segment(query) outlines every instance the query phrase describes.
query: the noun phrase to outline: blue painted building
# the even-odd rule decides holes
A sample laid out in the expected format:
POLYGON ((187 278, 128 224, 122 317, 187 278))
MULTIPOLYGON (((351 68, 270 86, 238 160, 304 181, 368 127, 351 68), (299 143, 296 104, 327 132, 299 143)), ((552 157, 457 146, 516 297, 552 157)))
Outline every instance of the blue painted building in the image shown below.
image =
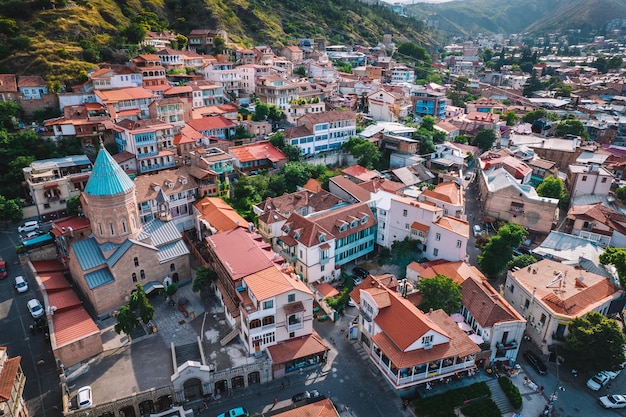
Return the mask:
POLYGON ((445 119, 446 115, 446 106, 448 105, 448 101, 444 93, 432 91, 421 91, 414 93, 412 99, 414 103, 414 113, 422 117, 428 115, 432 116, 439 120, 445 119))

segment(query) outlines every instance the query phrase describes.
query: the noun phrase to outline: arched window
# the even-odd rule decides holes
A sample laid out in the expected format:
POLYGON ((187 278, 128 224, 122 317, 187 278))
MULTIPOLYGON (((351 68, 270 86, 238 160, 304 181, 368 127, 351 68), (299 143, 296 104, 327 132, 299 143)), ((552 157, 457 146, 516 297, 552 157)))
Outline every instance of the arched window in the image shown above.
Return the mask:
POLYGON ((270 325, 274 324, 274 316, 267 316, 263 318, 263 326, 270 325))
POLYGON ((141 279, 144 280, 145 278, 145 274, 144 270, 141 270, 140 273, 141 279))
POLYGON ((257 319, 253 319, 255 320, 250 321, 250 325, 249 328, 252 329, 256 328, 261 327, 261 320, 257 319))
POLYGON ((173 263, 171 264, 170 265, 170 271, 173 272, 174 272, 176 268, 175 269, 175 264, 173 263))
POLYGON ((137 275, 136 273, 132 273, 132 280, 133 282, 137 282, 137 275))
POLYGON ((139 266, 139 262, 138 257, 134 257, 134 266, 137 267, 139 266))

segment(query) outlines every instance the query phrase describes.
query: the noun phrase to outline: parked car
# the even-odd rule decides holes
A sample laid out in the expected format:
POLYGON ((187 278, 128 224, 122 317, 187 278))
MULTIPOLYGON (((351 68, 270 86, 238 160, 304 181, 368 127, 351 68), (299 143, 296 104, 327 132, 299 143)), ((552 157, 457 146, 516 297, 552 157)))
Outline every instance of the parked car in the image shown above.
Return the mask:
POLYGON ((610 409, 622 408, 626 407, 626 395, 609 395, 607 396, 603 396, 598 399, 599 403, 605 408, 610 409))
POLYGON ((473 228, 473 233, 475 237, 476 237, 482 234, 482 227, 481 229, 480 225, 474 225, 473 228))
POLYGON ((351 298, 349 298, 347 304, 348 306, 352 307, 356 307, 356 305, 355 301, 351 298))
POLYGON ((23 276, 19 276, 15 277, 15 287, 18 292, 19 293, 23 293, 27 291, 28 291, 28 285, 23 276))
POLYGON ((30 313, 33 318, 36 319, 43 316, 45 312, 39 300, 35 299, 32 299, 28 301, 27 305, 30 313))
POLYGON ((543 375, 547 373, 547 368, 543 361, 533 352, 528 350, 523 353, 524 357, 535 370, 541 375, 543 375))
POLYGON ((594 391, 598 391, 599 390, 610 381, 610 377, 605 372, 601 371, 595 375, 588 380, 587 383, 587 387, 590 389, 594 391))
POLYGON ((6 261, 0 259, 0 279, 6 278, 6 277, 8 274, 6 267, 6 261))
POLYGON ((466 180, 470 180, 472 178, 472 174, 468 172, 468 173, 465 174, 464 179, 466 180))
POLYGON ((249 417, 249 414, 246 408, 242 407, 239 407, 228 410, 227 412, 218 415, 217 417, 249 417))
POLYGON ((90 386, 84 386, 79 389, 77 393, 77 401, 79 409, 87 408, 88 407, 92 406, 92 390, 90 386))
POLYGON ((18 227, 18 232, 21 233, 25 233, 35 231, 39 229, 39 222, 37 221, 29 221, 27 222, 26 222, 22 225, 18 227))
POLYGON ((621 373, 621 369, 619 369, 615 371, 606 371, 608 370, 602 371, 607 375, 608 375, 611 380, 613 380, 621 373))
POLYGON ((38 236, 39 234, 39 232, 37 231, 30 231, 32 232, 28 232, 23 238, 24 241, 31 239, 38 236))
POLYGON ((301 401, 307 400, 312 398, 316 398, 320 396, 320 393, 316 390, 312 390, 310 391, 306 391, 296 394, 292 397, 292 401, 295 403, 301 401))
POLYGON ((357 267, 359 266, 353 268, 352 273, 356 278, 360 278, 362 280, 369 276, 369 271, 361 267, 357 267))

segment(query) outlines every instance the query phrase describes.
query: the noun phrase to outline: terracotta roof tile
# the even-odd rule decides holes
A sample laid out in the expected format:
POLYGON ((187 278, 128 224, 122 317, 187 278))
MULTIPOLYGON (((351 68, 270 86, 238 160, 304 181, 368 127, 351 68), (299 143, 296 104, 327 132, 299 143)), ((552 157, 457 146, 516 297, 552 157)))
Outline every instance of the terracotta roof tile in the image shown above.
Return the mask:
POLYGON ((85 338, 87 336, 101 333, 99 329, 84 308, 80 307, 54 314, 52 317, 54 329, 52 336, 55 340, 58 349, 59 348, 85 338))
POLYGON ((466 238, 469 238, 469 222, 452 217, 446 217, 448 216, 440 218, 437 222, 433 223, 442 227, 466 238))
POLYGON ((339 417, 339 414, 329 397, 325 399, 284 411, 273 415, 273 417, 339 417))
POLYGON ((95 90, 95 93, 105 104, 114 103, 127 100, 146 99, 150 99, 155 97, 153 93, 150 91, 141 87, 131 87, 127 88, 108 90, 95 90))
POLYGON ((422 192, 422 196, 429 197, 448 203, 456 205, 462 205, 462 190, 460 185, 455 182, 444 182, 439 184, 432 190, 425 190, 422 192))
POLYGON ((323 298, 328 298, 333 297, 337 295, 339 295, 339 291, 326 282, 315 282, 317 283, 313 283, 313 285, 323 298))
POLYGON ((372 180, 380 177, 380 173, 370 170, 359 165, 354 165, 349 167, 342 170, 341 173, 355 178, 363 182, 372 180))
POLYGON ((299 358, 304 358, 317 353, 321 354, 329 350, 329 348, 318 334, 313 329, 312 334, 288 340, 268 347, 268 351, 274 364, 281 364, 299 358))
POLYGON ((0 368, 0 402, 6 402, 11 399, 11 396, 13 389, 18 373, 20 366, 21 358, 22 357, 18 356, 16 357, 6 359, 0 368))
POLYGON ((482 328, 488 328, 497 323, 516 321, 525 321, 496 290, 485 280, 480 281, 472 277, 465 280, 461 285, 461 289, 463 304, 469 311, 482 328))
POLYGON ((13 92, 18 92, 17 85, 17 79, 15 74, 0 74, 0 92, 4 92, 8 93, 13 92))
POLYGON ((194 206, 200 213, 200 220, 206 220, 211 226, 215 228, 218 233, 230 230, 238 227, 243 228, 248 228, 248 222, 241 216, 227 203, 220 198, 208 197, 204 197, 204 198, 195 202, 194 206))
POLYGON ((48 301, 49 305, 57 308, 57 314, 65 310, 74 308, 82 305, 80 300, 75 293, 71 288, 66 288, 66 289, 58 291, 48 293, 48 301))
POLYGON ((281 271, 276 265, 270 267, 244 277, 244 281, 256 299, 256 300, 261 301, 295 290, 312 296, 311 290, 301 281, 281 271))
POLYGON ((284 153, 267 141, 262 141, 251 144, 231 147, 228 150, 231 154, 241 162, 247 162, 267 159, 273 162, 287 161, 287 158, 284 153))
POLYGON ((336 176, 329 179, 329 181, 333 183, 344 191, 351 195, 360 202, 364 202, 369 201, 371 197, 370 192, 364 189, 348 179, 342 176, 336 176))
MULTIPOLYGON (((62 272, 51 272, 41 271, 37 270, 37 273, 46 291, 50 296, 53 292, 57 291, 71 288, 71 286, 65 277, 62 272)), ((49 305, 57 305, 51 303, 49 305)))
POLYGON ((447 277, 460 284, 469 278, 475 278, 481 280, 486 278, 476 267, 469 265, 462 261, 451 262, 444 260, 436 260, 436 261, 420 264, 416 262, 411 263, 406 267, 417 272, 421 278, 432 278, 439 274, 447 277))

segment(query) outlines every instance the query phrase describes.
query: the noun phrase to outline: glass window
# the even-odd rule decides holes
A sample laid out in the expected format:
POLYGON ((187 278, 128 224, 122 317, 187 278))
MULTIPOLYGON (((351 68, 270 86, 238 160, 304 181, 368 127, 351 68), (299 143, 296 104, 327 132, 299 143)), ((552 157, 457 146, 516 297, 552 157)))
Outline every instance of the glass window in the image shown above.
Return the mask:
POLYGON ((144 280, 145 278, 145 274, 144 270, 141 270, 140 273, 141 279, 144 280))
POLYGON ((139 266, 139 262, 138 257, 135 257, 134 260, 134 266, 137 267, 139 266))
POLYGON ((132 273, 132 280, 133 282, 137 282, 137 275, 136 273, 132 273))
POLYGON ((263 302, 263 309, 272 309, 273 307, 273 300, 271 300, 263 302))
POLYGON ((291 303, 295 302, 295 294, 288 294, 288 302, 291 303))
POLYGON ((435 239, 436 241, 440 241, 441 239, 441 235, 440 233, 436 233, 435 239))

